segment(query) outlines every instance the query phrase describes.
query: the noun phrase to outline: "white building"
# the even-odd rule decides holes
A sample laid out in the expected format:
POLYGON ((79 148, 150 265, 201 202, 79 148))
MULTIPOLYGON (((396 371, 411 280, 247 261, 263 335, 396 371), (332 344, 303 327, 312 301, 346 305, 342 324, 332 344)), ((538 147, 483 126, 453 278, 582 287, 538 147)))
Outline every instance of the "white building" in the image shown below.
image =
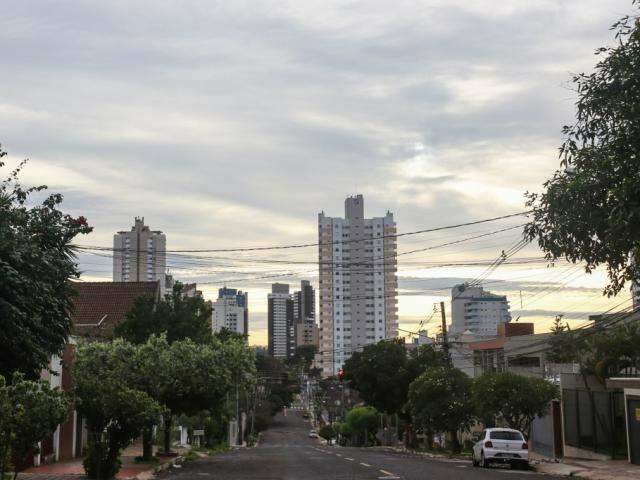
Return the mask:
POLYGON ((218 332, 223 328, 225 328, 239 334, 248 335, 248 293, 224 287, 220 289, 218 297, 212 306, 212 317, 213 315, 212 327, 214 332, 218 332))
POLYGON ((452 319, 451 334, 471 333, 480 337, 495 337, 498 333, 498 325, 508 323, 511 319, 507 297, 493 294, 480 287, 471 287, 463 284, 452 287, 452 319))
POLYGON ((136 217, 134 226, 128 231, 120 231, 114 235, 113 246, 114 251, 113 260, 113 282, 136 282, 159 281, 162 294, 166 293, 166 236, 160 231, 153 231, 144 224, 144 218, 136 217))
POLYGON ((272 286, 272 292, 268 296, 268 350, 270 355, 281 358, 292 357, 295 353, 295 335, 294 312, 294 304, 292 296, 289 292, 289 285, 285 284, 275 283, 272 286))
POLYGON ((388 212, 384 217, 364 218, 364 205, 362 194, 345 199, 345 218, 328 217, 323 212, 319 214, 319 298, 320 340, 319 353, 315 361, 326 376, 335 375, 352 353, 366 345, 397 336, 398 317, 397 312, 397 256, 396 225, 392 214, 388 212))

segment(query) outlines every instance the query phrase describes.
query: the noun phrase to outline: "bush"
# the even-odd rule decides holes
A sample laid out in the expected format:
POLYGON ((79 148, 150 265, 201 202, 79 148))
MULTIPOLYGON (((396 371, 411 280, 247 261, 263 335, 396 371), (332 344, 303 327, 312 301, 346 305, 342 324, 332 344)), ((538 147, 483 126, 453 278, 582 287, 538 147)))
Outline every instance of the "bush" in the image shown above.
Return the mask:
POLYGON ((336 430, 332 425, 328 424, 323 426, 322 426, 318 432, 319 436, 328 441, 330 441, 335 438, 336 438, 337 434, 336 430))

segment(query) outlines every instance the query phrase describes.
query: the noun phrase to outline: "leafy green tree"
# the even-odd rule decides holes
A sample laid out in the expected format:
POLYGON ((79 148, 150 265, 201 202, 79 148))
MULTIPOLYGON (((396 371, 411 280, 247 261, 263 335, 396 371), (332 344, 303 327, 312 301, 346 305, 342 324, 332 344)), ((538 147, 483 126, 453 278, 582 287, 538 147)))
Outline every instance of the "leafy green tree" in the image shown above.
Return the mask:
POLYGON ((59 424, 65 420, 69 413, 70 401, 66 394, 58 389, 51 389, 48 382, 26 380, 23 374, 16 372, 13 376, 11 385, 6 385, 4 378, 0 376, 0 445, 0 479, 4 476, 9 457, 14 458, 14 480, 20 470, 26 467, 28 457, 38 452, 38 443, 53 434, 59 424))
POLYGON ((404 344, 401 340, 384 340, 375 344, 365 346, 362 352, 356 352, 345 363, 343 367, 345 380, 351 381, 351 386, 357 390, 364 401, 368 404, 386 413, 398 413, 406 401, 409 382, 409 375, 407 369, 407 356, 404 344))
POLYGON ((141 297, 136 300, 133 307, 122 322, 115 327, 114 336, 124 338, 129 341, 138 344, 144 343, 151 335, 159 335, 164 333, 169 343, 180 340, 189 339, 197 343, 208 343, 212 337, 210 321, 211 317, 211 309, 201 296, 186 297, 182 294, 183 285, 177 281, 172 292, 159 301, 149 297, 141 297))
POLYGON ((604 58, 597 63, 593 73, 576 75, 573 80, 578 97, 576 104, 576 124, 562 128, 566 139, 560 149, 561 167, 545 184, 543 194, 528 194, 527 204, 533 209, 533 218, 524 231, 530 240, 535 239, 550 260, 565 258, 573 262, 584 261, 588 273, 600 265, 606 265, 609 278, 605 293, 615 295, 631 280, 640 280, 640 163, 640 36, 640 22, 634 17, 624 17, 611 28, 616 31, 616 46, 600 48, 596 53, 604 58))
POLYGON ((429 433, 448 432, 452 440, 452 451, 456 453, 460 452, 460 445, 457 434, 458 430, 468 428, 473 420, 473 406, 471 398, 471 379, 460 370, 447 366, 431 367, 410 384, 407 407, 417 425, 421 425, 429 433))
POLYGON ((368 406, 363 407, 356 407, 350 410, 347 414, 345 422, 348 426, 351 438, 355 438, 357 443, 357 444, 367 446, 371 437, 374 436, 378 427, 380 414, 374 407, 368 406))
MULTIPOLYGON (((89 233, 92 229, 88 226, 85 217, 74 218, 58 209, 63 199, 61 194, 50 194, 39 204, 29 207, 33 200, 31 195, 44 191, 46 186, 26 188, 19 184, 18 175, 25 162, 22 162, 5 180, 0 181, 0 375, 9 376, 15 371, 20 371, 32 378, 37 378, 40 371, 47 363, 52 355, 61 352, 72 327, 69 313, 72 309, 74 289, 70 279, 79 277, 72 242, 77 235, 89 233)), ((6 154, 0 147, 0 169, 4 166, 2 159, 6 154)))
POLYGON ((520 431, 529 436, 531 425, 536 416, 542 417, 548 413, 551 400, 559 397, 559 391, 557 387, 545 379, 521 375, 511 372, 499 372, 495 373, 486 373, 473 381, 472 392, 473 402, 480 417, 485 418, 502 418, 509 427, 520 431))
POLYGON ((117 473, 120 467, 119 457, 122 450, 138 437, 145 426, 156 421, 162 411, 161 406, 148 394, 136 387, 134 372, 137 347, 121 339, 117 339, 112 342, 89 342, 79 344, 73 369, 75 385, 76 409, 86 420, 88 432, 88 443, 84 461, 85 470, 89 478, 110 479, 117 473))
POLYGON ((314 357, 317 351, 317 347, 314 345, 303 345, 297 347, 294 356, 287 362, 292 366, 301 368, 303 371, 308 372, 314 357))
POLYGON ((318 432, 319 436, 328 441, 329 442, 334 439, 335 439, 337 435, 337 431, 336 430, 332 425, 328 424, 326 424, 321 427, 318 432))
POLYGON ((173 417, 177 415, 195 415, 204 410, 221 411, 229 393, 241 392, 249 390, 255 377, 253 354, 243 340, 231 339, 225 342, 214 340, 207 344, 198 344, 188 339, 177 341, 169 344, 165 336, 152 336, 147 343, 140 346, 136 356, 136 366, 133 371, 136 378, 133 383, 165 408, 164 423, 165 431, 164 448, 167 453, 171 448, 171 430, 173 417))

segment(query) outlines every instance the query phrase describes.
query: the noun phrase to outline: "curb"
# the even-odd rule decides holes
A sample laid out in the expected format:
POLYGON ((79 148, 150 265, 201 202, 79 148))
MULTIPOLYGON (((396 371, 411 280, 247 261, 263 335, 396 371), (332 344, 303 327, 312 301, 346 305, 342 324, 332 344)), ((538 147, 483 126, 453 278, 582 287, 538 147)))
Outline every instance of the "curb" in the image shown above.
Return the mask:
POLYGON ((184 456, 180 455, 165 463, 159 465, 151 469, 141 472, 135 476, 130 478, 138 480, 147 480, 151 478, 159 473, 172 467, 178 463, 182 463, 184 460, 184 456))

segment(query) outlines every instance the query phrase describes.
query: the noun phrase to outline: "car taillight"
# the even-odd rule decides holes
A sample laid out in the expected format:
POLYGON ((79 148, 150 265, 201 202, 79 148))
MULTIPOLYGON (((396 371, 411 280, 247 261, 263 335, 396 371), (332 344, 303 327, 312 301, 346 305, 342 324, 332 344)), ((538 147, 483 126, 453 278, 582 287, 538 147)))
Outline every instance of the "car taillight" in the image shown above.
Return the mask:
POLYGON ((487 441, 487 443, 486 441, 484 445, 485 447, 486 448, 493 448, 493 445, 491 441, 487 441))
POLYGON ((522 449, 524 450, 528 450, 528 445, 526 442, 522 444, 522 449))

